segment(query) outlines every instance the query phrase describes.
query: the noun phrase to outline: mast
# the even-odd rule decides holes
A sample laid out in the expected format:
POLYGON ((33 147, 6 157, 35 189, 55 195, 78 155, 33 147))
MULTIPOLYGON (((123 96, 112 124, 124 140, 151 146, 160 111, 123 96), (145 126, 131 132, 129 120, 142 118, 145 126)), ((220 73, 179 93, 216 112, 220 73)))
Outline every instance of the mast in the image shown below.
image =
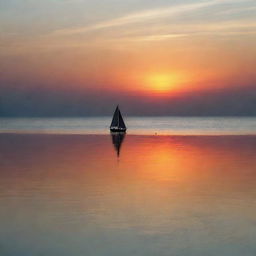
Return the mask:
POLYGON ((120 114, 119 105, 117 105, 118 113, 118 128, 119 126, 119 118, 120 114))

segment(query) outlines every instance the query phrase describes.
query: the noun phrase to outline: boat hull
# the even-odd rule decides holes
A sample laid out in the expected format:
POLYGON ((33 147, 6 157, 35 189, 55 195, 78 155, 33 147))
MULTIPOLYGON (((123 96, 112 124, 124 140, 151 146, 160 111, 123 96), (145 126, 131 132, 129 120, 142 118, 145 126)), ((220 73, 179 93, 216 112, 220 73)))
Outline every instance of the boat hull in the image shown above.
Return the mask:
POLYGON ((126 132, 126 128, 110 127, 110 131, 113 132, 124 132, 122 133, 126 132))

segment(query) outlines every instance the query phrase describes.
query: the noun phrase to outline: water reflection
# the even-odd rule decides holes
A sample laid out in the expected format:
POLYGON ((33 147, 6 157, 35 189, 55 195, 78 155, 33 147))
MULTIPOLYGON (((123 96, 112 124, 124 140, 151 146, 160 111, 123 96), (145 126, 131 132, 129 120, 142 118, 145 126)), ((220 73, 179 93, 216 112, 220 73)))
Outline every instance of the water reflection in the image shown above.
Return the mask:
POLYGON ((112 142, 115 148, 117 155, 117 157, 119 157, 121 148, 123 142, 125 137, 125 133, 121 132, 111 132, 112 142))
MULTIPOLYGON (((59 256, 80 256, 131 255, 148 256, 162 255, 189 256, 222 255, 229 256, 256 255, 256 201, 256 136, 125 136, 125 145, 122 149, 122 161, 117 163, 114 150, 109 136, 95 135, 17 135, 5 134, 0 137, 0 256, 19 256, 59 256)), ((120 153, 122 136, 110 136, 120 153)))

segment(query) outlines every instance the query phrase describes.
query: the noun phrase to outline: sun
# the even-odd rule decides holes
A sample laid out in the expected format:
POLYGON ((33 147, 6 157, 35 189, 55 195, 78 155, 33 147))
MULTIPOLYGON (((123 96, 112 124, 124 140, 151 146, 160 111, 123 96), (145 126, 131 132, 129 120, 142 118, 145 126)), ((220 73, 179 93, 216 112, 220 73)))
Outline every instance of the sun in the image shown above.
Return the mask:
POLYGON ((167 92, 172 90, 176 88, 178 84, 179 80, 177 75, 168 73, 154 73, 147 75, 145 80, 147 88, 158 92, 167 92))

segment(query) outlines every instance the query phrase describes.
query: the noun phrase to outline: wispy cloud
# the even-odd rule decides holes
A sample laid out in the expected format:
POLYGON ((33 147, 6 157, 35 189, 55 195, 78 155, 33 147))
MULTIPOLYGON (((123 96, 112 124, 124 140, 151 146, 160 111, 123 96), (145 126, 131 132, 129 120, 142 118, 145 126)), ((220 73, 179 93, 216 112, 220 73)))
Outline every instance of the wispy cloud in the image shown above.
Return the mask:
POLYGON ((162 27, 158 26, 154 28, 141 28, 133 30, 130 30, 128 34, 124 32, 116 34, 115 32, 109 36, 89 37, 87 36, 83 38, 79 37, 67 36, 65 38, 53 37, 48 35, 34 38, 34 39, 14 41, 10 40, 2 41, 0 45, 1 55, 6 54, 13 54, 20 53, 24 51, 29 51, 34 49, 46 51, 50 49, 71 48, 92 48, 97 47, 101 48, 104 47, 108 48, 115 47, 127 47, 134 43, 152 42, 156 42, 182 39, 188 37, 207 36, 226 37, 230 38, 230 36, 243 36, 256 35, 256 21, 248 21, 244 23, 236 21, 224 21, 220 22, 215 22, 200 24, 202 23, 172 25, 174 26, 167 25, 162 27))
POLYGON ((209 35, 220 36, 225 36, 248 35, 256 35, 256 22, 253 22, 244 24, 233 22, 215 22, 217 23, 196 24, 192 24, 180 27, 181 26, 175 26, 175 28, 169 28, 167 32, 163 33, 159 33, 155 30, 153 33, 142 36, 137 36, 123 37, 119 40, 130 42, 149 41, 160 41, 176 39, 192 36, 205 36, 209 35))
POLYGON ((178 34, 156 34, 144 36, 138 37, 130 38, 130 41, 159 41, 171 39, 185 37, 189 35, 190 34, 180 34, 176 33, 178 34))
MULTIPOLYGON (((193 20, 179 19, 189 14, 193 14, 197 11, 205 10, 202 8, 213 7, 212 15, 221 14, 225 11, 230 12, 239 10, 240 3, 248 3, 240 10, 255 10, 255 0, 210 0, 202 2, 196 2, 188 4, 183 4, 175 5, 163 8, 148 9, 134 13, 129 13, 121 17, 108 20, 83 27, 63 29, 33 37, 26 37, 17 39, 18 35, 7 35, 5 32, 5 36, 1 42, 0 47, 4 49, 9 48, 11 52, 15 49, 30 49, 39 48, 45 49, 64 48, 68 47, 72 48, 101 47, 124 47, 131 43, 142 42, 176 40, 187 37, 212 35, 217 36, 234 36, 239 35, 243 36, 256 34, 256 18, 244 17, 238 19, 233 17, 227 18, 224 14, 225 19, 216 22, 216 17, 212 19, 207 19, 203 22, 197 19, 193 20), (174 17, 171 22, 166 19, 174 17)), ((2 53, 7 51, 3 50, 2 53)))
POLYGON ((243 8, 239 7, 234 9, 229 9, 220 11, 220 14, 224 15, 228 15, 240 13, 247 12, 256 12, 256 6, 252 6, 243 8))
POLYGON ((251 2, 251 0, 212 0, 210 1, 200 2, 188 4, 182 4, 159 8, 153 9, 144 10, 140 12, 132 13, 125 15, 124 16, 101 22, 95 24, 82 27, 72 28, 63 29, 57 30, 53 33, 66 35, 71 34, 77 34, 103 29, 109 28, 118 27, 131 24, 148 22, 155 19, 159 19, 167 17, 173 17, 183 13, 191 12, 207 7, 231 3, 240 3, 245 1, 247 2, 251 2))

